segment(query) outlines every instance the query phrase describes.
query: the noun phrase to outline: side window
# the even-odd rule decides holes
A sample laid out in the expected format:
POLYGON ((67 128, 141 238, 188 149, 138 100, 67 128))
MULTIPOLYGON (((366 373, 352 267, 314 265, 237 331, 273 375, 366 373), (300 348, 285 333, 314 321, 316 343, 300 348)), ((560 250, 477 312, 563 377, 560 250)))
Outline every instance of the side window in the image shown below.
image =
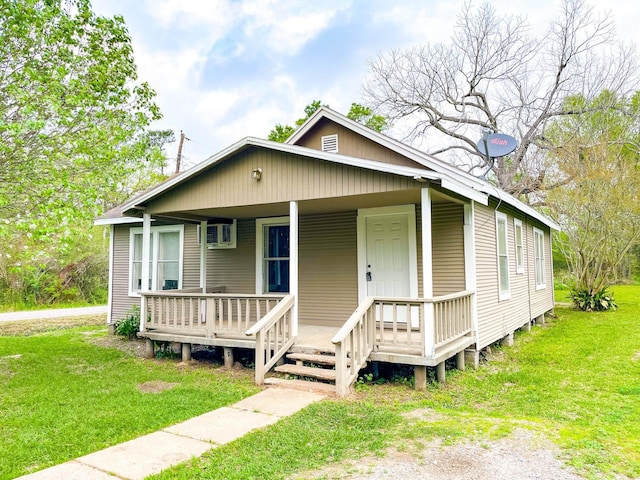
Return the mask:
POLYGON ((536 289, 541 289, 546 288, 545 256, 544 255, 544 233, 541 229, 533 228, 534 236, 534 245, 535 267, 536 289))
MULTIPOLYGON (((148 290, 167 290, 178 289, 182 287, 183 225, 171 226, 151 227, 149 242, 150 250, 148 268, 149 283, 148 290)), ((130 234, 129 295, 136 295, 142 288, 143 261, 142 257, 143 243, 142 228, 131 228, 130 234)))
POLYGON ((514 219, 514 227, 515 245, 516 267, 516 273, 519 274, 524 273, 524 259, 523 236, 523 230, 522 221, 518 219, 514 219))
POLYGON ((507 217, 504 213, 496 212, 497 257, 498 263, 498 274, 499 296, 499 300, 506 300, 510 298, 509 260, 508 253, 507 217))

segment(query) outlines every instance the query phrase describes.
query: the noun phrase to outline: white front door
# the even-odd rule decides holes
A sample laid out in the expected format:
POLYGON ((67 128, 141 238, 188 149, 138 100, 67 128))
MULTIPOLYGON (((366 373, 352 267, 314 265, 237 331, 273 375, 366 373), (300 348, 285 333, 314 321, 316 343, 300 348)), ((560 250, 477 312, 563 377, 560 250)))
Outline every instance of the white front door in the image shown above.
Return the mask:
POLYGON ((411 297, 409 250, 408 219, 406 213, 397 215, 383 215, 366 217, 366 286, 367 296, 400 297, 411 297))

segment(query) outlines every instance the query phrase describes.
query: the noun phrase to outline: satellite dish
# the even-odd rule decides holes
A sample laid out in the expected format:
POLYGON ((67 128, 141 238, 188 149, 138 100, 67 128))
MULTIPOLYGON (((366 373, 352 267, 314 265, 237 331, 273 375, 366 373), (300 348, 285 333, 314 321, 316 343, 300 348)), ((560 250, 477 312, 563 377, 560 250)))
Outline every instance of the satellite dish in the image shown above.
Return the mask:
POLYGON ((482 154, 492 158, 496 158, 505 156, 513 152, 517 147, 517 142, 515 138, 505 134, 494 133, 492 134, 486 135, 477 142, 477 150, 482 154), (486 143, 486 149, 485 146, 485 141, 486 143))

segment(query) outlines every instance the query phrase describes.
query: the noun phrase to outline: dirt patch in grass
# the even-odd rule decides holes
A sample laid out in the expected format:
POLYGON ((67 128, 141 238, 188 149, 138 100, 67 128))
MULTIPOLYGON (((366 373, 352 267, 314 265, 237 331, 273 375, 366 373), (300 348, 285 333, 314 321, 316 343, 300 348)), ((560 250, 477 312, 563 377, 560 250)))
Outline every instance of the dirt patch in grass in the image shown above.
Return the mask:
POLYGON ((106 325, 106 315, 96 315, 69 317, 54 318, 48 319, 26 320, 0 322, 0 336, 29 336, 51 331, 68 329, 83 326, 87 326, 106 325))
POLYGON ((495 441, 482 441, 466 442, 453 445, 444 445, 439 441, 430 442, 425 448, 414 454, 394 449, 387 450, 385 458, 368 457, 343 463, 339 465, 331 465, 315 472, 306 472, 304 476, 296 478, 368 480, 391 479, 416 480, 420 479, 457 480, 499 480, 552 478, 558 480, 580 480, 584 478, 578 475, 558 457, 558 448, 542 435, 525 429, 518 429, 511 436, 495 441))
POLYGON ((106 348, 114 348, 136 357, 141 358, 145 357, 145 340, 137 338, 130 339, 120 336, 108 334, 109 335, 92 338, 87 338, 88 341, 94 345, 106 348))
POLYGON ((166 390, 173 388, 179 384, 173 382, 157 381, 149 381, 138 385, 138 389, 143 393, 160 393, 166 390))

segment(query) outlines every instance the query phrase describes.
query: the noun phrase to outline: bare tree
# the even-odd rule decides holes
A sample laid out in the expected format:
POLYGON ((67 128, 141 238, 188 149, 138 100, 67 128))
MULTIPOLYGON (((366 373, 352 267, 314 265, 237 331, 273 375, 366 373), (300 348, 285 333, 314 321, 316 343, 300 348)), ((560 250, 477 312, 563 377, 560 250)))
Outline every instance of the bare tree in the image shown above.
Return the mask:
POLYGON ((500 16, 489 3, 475 9, 467 2, 460 13, 449 43, 434 43, 405 50, 395 50, 380 55, 370 63, 371 73, 364 89, 368 104, 395 123, 410 125, 407 139, 420 144, 432 154, 444 157, 478 176, 487 174, 502 188, 516 195, 525 195, 553 187, 545 152, 556 147, 545 135, 547 126, 560 117, 585 112, 562 108, 566 96, 578 94, 589 100, 605 89, 624 95, 638 88, 637 55, 634 45, 625 45, 616 40, 614 26, 608 14, 598 15, 582 0, 563 0, 560 13, 542 38, 534 36, 525 18, 500 16), (509 156, 490 163, 475 149, 484 129, 513 135, 518 141, 518 148, 509 156))

